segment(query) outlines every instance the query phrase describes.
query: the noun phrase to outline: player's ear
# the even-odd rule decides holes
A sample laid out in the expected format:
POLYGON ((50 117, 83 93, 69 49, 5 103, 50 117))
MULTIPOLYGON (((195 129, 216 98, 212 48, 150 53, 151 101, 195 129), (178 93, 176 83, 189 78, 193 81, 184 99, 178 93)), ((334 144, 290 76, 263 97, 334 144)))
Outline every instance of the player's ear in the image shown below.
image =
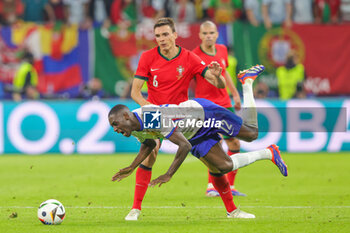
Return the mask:
POLYGON ((174 32, 174 36, 176 40, 178 36, 177 32, 174 32))

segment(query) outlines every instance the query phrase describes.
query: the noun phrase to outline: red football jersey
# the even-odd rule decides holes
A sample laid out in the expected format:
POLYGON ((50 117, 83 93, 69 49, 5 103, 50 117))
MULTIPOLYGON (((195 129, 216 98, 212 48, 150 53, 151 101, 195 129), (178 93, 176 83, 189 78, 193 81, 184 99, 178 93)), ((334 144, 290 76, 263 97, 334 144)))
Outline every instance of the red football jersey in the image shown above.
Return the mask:
POLYGON ((179 47, 179 53, 173 58, 169 60, 160 53, 158 46, 152 49, 142 53, 135 76, 137 78, 147 81, 148 91, 148 101, 153 104, 159 105, 164 104, 178 104, 187 100, 188 100, 188 90, 191 79, 198 75, 204 75, 207 69, 207 64, 196 55, 190 51, 183 48, 179 47))
MULTIPOLYGON (((198 98, 204 98, 209 100, 223 107, 232 107, 231 101, 226 88, 221 89, 216 87, 211 84, 206 80, 200 76, 196 76, 196 80, 195 97, 198 98)), ((228 57, 227 48, 223 45, 216 44, 215 46, 216 50, 216 54, 214 56, 206 53, 198 46, 192 51, 199 56, 205 63, 209 64, 213 61, 217 61, 223 69, 222 74, 224 77, 226 68, 228 65, 228 57)))

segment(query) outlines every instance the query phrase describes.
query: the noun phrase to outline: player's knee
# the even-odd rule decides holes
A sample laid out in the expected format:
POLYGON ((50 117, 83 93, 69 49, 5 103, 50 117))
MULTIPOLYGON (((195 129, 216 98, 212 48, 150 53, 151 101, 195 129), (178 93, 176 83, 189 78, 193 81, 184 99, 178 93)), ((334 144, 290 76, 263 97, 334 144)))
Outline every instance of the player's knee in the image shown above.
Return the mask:
POLYGON ((257 127, 252 134, 252 141, 256 140, 258 138, 258 134, 259 134, 257 127))
POLYGON ((249 135, 246 141, 251 142, 257 139, 258 137, 258 128, 252 128, 252 129, 249 133, 249 135))
POLYGON ((233 167, 233 165, 232 160, 227 160, 229 161, 226 161, 218 166, 218 171, 219 169, 220 173, 225 174, 231 171, 232 171, 233 167))

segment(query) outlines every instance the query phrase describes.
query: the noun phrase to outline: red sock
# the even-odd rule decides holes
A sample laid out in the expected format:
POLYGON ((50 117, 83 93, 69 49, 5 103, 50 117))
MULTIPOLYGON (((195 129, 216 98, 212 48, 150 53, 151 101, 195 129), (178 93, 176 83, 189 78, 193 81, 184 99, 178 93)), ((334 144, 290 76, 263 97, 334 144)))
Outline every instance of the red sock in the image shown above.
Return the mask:
POLYGON ((151 168, 145 167, 147 166, 140 165, 137 170, 136 173, 136 180, 134 198, 133 209, 137 209, 141 210, 141 205, 146 192, 148 187, 148 185, 151 179, 152 172, 151 168))
MULTIPOLYGON (((232 171, 226 174, 227 177, 229 182, 230 186, 234 186, 236 174, 237 174, 238 170, 234 170, 236 171, 232 171)), ((234 151, 228 150, 227 154, 230 156, 235 154, 240 152, 238 151, 234 151)))
POLYGON ((212 175, 211 177, 213 185, 220 194, 220 196, 222 199, 226 208, 227 212, 231 212, 237 208, 234 203, 233 201, 233 197, 231 191, 229 183, 226 176, 224 175, 218 176, 214 176, 212 175))
POLYGON ((238 171, 239 170, 234 170, 236 171, 232 171, 226 174, 227 178, 229 182, 230 186, 234 186, 235 178, 238 171))
POLYGON ((211 183, 212 183, 211 178, 211 176, 209 170, 208 171, 208 184, 211 183))

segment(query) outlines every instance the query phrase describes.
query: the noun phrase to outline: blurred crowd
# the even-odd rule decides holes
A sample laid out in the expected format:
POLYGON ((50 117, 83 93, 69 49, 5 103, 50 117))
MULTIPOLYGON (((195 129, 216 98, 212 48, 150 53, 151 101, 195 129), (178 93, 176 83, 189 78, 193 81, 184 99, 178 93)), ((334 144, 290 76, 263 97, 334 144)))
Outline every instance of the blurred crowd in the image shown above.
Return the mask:
POLYGON ((10 25, 15 23, 19 20, 41 23, 53 23, 58 21, 70 24, 78 24, 84 28, 95 26, 107 26, 111 24, 129 25, 149 19, 153 19, 161 17, 172 17, 177 22, 186 22, 191 23, 209 19, 217 23, 228 23, 237 20, 246 20, 255 26, 263 23, 267 29, 274 24, 284 24, 289 27, 292 23, 304 24, 309 23, 338 23, 350 21, 350 0, 0 0, 0 21, 2 25, 10 25))
MULTIPOLYGON (((336 24, 350 22, 350 0, 0 0, 0 26, 10 26, 20 21, 48 24, 77 24, 83 29, 94 27, 109 28, 112 24, 124 28, 132 27, 138 23, 163 17, 171 17, 177 22, 195 23, 205 20, 211 20, 218 24, 232 23, 236 20, 245 21, 256 27, 263 26, 268 29, 276 25, 283 25, 288 27, 294 24, 336 24)), ((302 84, 305 76, 304 68, 298 62, 296 58, 291 54, 285 65, 277 69, 276 74, 278 82, 278 90, 280 99, 287 99, 295 97, 305 97, 302 84)), ((24 53, 22 63, 14 79, 13 88, 13 99, 19 101, 24 94, 28 98, 33 99, 39 96, 35 88, 37 84, 37 75, 32 65, 32 55, 24 53)), ((83 98, 91 96, 101 97, 102 85, 98 79, 94 79, 82 88, 81 94, 83 98)), ((262 98, 267 97, 269 92, 267 84, 259 83, 255 88, 255 95, 262 98)))

